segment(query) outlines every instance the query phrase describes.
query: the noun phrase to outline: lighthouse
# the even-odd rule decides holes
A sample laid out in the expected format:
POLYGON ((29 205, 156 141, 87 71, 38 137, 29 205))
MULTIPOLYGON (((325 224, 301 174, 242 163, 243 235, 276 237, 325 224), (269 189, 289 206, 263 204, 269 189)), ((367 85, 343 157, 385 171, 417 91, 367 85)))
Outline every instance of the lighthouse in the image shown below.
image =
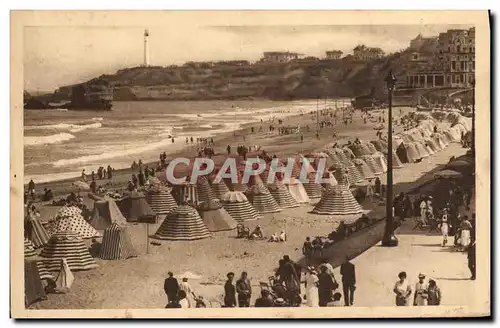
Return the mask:
POLYGON ((147 29, 144 32, 144 58, 143 65, 144 67, 148 67, 149 65, 149 42, 148 44, 149 33, 147 29))

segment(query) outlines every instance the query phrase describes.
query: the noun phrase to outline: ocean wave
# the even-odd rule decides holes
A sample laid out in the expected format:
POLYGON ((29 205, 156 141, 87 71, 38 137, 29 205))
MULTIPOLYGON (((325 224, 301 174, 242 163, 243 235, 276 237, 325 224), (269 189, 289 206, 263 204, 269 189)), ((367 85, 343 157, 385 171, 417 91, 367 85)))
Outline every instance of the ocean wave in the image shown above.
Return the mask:
POLYGON ((67 133, 58 133, 60 134, 56 134, 47 136, 28 136, 24 137, 24 145, 27 146, 39 146, 41 145, 57 143, 69 140, 75 138, 75 136, 71 134, 67 133))
POLYGON ((103 117, 94 117, 93 116, 92 121, 103 121, 103 117))
POLYGON ((53 125, 30 126, 26 126, 25 129, 30 130, 40 130, 47 129, 62 130, 66 130, 72 133, 75 133, 80 132, 84 130, 94 128, 98 128, 102 127, 102 123, 98 122, 95 123, 85 124, 82 125, 74 124, 61 123, 53 125))
POLYGON ((199 126, 201 128, 210 128, 214 127, 210 124, 204 124, 199 126))

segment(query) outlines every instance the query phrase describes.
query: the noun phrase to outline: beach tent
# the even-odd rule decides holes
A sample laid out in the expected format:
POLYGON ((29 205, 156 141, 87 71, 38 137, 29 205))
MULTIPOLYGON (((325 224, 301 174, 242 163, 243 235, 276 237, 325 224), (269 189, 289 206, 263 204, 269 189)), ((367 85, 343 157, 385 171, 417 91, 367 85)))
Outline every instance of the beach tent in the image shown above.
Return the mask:
POLYGON ((196 184, 192 184, 188 182, 178 184, 174 185, 173 184, 171 193, 175 200, 177 204, 184 204, 186 203, 195 204, 195 205, 199 203, 198 192, 196 184))
POLYGON ((210 232, 224 231, 228 230, 232 230, 236 228, 237 224, 236 220, 231 217, 227 211, 223 207, 218 199, 215 199, 208 202, 204 202, 199 205, 198 211, 204 223, 210 232))
POLYGON ((382 167, 376 162, 375 158, 370 155, 366 155, 368 156, 362 156, 362 158, 366 163, 374 175, 379 175, 383 173, 382 167))
POLYGON ((353 153, 351 149, 347 147, 343 147, 342 149, 343 153, 348 160, 352 160, 352 159, 356 158, 355 154, 353 153))
POLYGON ((147 203, 143 194, 138 192, 132 191, 127 196, 123 198, 117 203, 120 210, 127 220, 129 222, 136 222, 140 220, 146 220, 156 218, 156 214, 147 203))
POLYGON ((359 183, 363 181, 364 179, 363 177, 358 170, 352 160, 351 160, 347 162, 345 168, 346 166, 349 182, 350 185, 354 185, 359 183))
POLYGON ((273 197, 270 192, 264 184, 256 183, 250 187, 246 194, 249 201, 256 210, 261 213, 271 213, 280 212, 281 209, 276 201, 273 197))
POLYGON ((203 176, 199 177, 196 184, 197 188, 198 198, 198 203, 207 202, 208 202, 215 199, 216 198, 215 194, 210 186, 208 179, 206 176, 203 176))
POLYGON ((375 147, 376 151, 383 152, 387 152, 387 146, 382 143, 381 140, 372 140, 371 143, 375 147))
POLYGON ((72 206, 63 206, 57 213, 53 220, 49 222, 49 230, 51 235, 59 232, 70 231, 76 234, 82 238, 89 238, 101 236, 101 234, 85 220, 81 214, 82 212, 79 208, 72 206))
POLYGON ((42 261, 33 261, 37 263, 38 272, 41 280, 51 280, 55 281, 55 279, 54 275, 50 273, 45 265, 42 261))
POLYGON ((356 168, 364 179, 374 179, 375 177, 374 173, 371 170, 364 160, 360 158, 356 158, 358 159, 354 159, 353 162, 355 164, 356 168))
MULTIPOLYGON (((336 149, 330 149, 326 151, 326 152, 333 163, 337 163, 342 161, 341 160, 337 154, 338 153, 334 150, 336 149)), ((352 154, 352 152, 349 148, 345 147, 345 149, 348 149, 352 154)))
POLYGON ((364 143, 365 146, 369 149, 370 153, 370 154, 374 154, 377 153, 377 150, 373 143, 369 142, 368 143, 364 143))
MULTIPOLYGON (((314 153, 310 153, 305 157, 311 160, 311 163, 315 170, 315 171, 319 170, 319 165, 320 161, 324 161, 323 167, 323 171, 327 169, 331 164, 332 166, 332 161, 328 155, 324 152, 316 152, 314 153)), ((342 154, 344 157, 343 153, 342 154)))
POLYGON ((116 260, 125 259, 138 256, 138 253, 135 249, 125 226, 121 226, 115 222, 105 229, 104 232, 100 251, 98 257, 105 260, 116 260))
POLYGON ((211 187, 215 197, 219 200, 222 196, 223 195, 229 191, 229 189, 225 182, 221 180, 217 182, 216 183, 213 179, 211 182, 211 187))
MULTIPOLYGON (((348 149, 352 152, 349 147, 344 147, 342 148, 334 148, 334 150, 336 153, 341 162, 344 163, 345 163, 352 159, 351 158, 350 156, 347 156, 346 152, 342 149, 348 149)), ((355 154, 353 153, 352 153, 353 155, 355 154)), ((355 156, 354 157, 355 159, 355 156)))
POLYGON ((250 203, 247 198, 242 192, 235 191, 231 191, 224 194, 221 198, 221 203, 228 213, 239 223, 247 221, 256 220, 260 218, 260 216, 254 207, 250 203))
POLYGON ((122 214, 115 202, 116 201, 109 199, 111 200, 99 201, 94 202, 94 206, 90 221, 89 222, 93 227, 99 230, 103 230, 110 226, 111 224, 115 222, 121 225, 127 225, 127 220, 122 214))
POLYGON ((426 145, 435 153, 441 150, 441 149, 437 143, 430 137, 426 139, 426 145))
POLYGON ((88 249, 83 241, 78 235, 70 231, 66 231, 62 232, 59 232, 51 236, 49 241, 42 250, 40 256, 48 271, 57 271, 60 269, 61 261, 64 257, 66 259, 69 267, 72 271, 89 270, 97 267, 98 266, 90 254, 88 249))
POLYGON ((387 164, 385 156, 381 153, 377 153, 371 156, 374 158, 374 159, 377 166, 380 167, 383 173, 387 172, 387 164))
POLYGON ((276 201, 279 207, 284 208, 290 208, 297 207, 300 205, 291 194, 289 190, 286 186, 282 181, 277 181, 274 183, 268 185, 268 189, 272 196, 276 201))
POLYGON ((72 285, 74 281, 74 276, 70 269, 66 259, 64 257, 61 261, 61 263, 60 270, 55 282, 56 286, 56 291, 60 293, 64 293, 68 292, 72 285))
POLYGON ((413 163, 417 161, 417 160, 421 158, 416 149, 413 143, 408 143, 402 142, 398 147, 396 150, 396 153, 400 159, 403 163, 413 163))
POLYGON ((291 177, 300 178, 302 173, 306 175, 306 176, 312 173, 315 173, 316 171, 307 158, 305 158, 302 154, 298 154, 293 161, 293 167, 291 177))
POLYGON ((351 184, 350 183, 346 166, 342 163, 338 163, 333 165, 329 168, 338 184, 347 185, 351 184))
POLYGON ((31 241, 26 238, 24 240, 24 257, 26 258, 34 256, 38 255, 37 254, 35 250, 34 246, 31 241))
POLYGON ((397 154, 396 151, 393 150, 392 155, 392 165, 393 169, 398 169, 403 167, 404 166, 397 154))
POLYGON ((242 168, 240 162, 240 166, 237 167, 235 173, 231 172, 230 168, 227 169, 226 173, 231 173, 231 176, 233 176, 233 173, 236 181, 233 182, 231 178, 223 178, 223 182, 226 183, 227 186, 230 191, 233 191, 246 192, 248 188, 247 184, 243 181, 244 167, 242 168))
POLYGON ((34 303, 43 299, 47 296, 39 274, 37 265, 36 261, 24 261, 24 270, 25 306, 27 307, 34 303))
POLYGON ((35 248, 39 248, 46 244, 50 237, 48 233, 42 224, 36 219, 31 217, 27 219, 25 227, 25 235, 33 244, 35 248))
POLYGON ((166 218, 156 232, 151 238, 163 240, 179 241, 184 240, 188 241, 208 238, 212 235, 204 223, 196 209, 188 205, 181 204, 173 212, 168 214, 166 218))
POLYGON ((173 211, 178 206, 174 198, 171 193, 171 189, 167 187, 159 185, 155 185, 147 189, 145 197, 146 201, 154 212, 158 215, 165 215, 173 211))
POLYGON ((322 194, 322 187, 320 183, 320 181, 315 181, 317 180, 316 175, 316 173, 313 173, 309 174, 306 181, 302 182, 307 194, 308 195, 310 199, 320 198, 322 194))
MULTIPOLYGON (((280 179, 283 179, 285 176, 285 172, 276 172, 276 170, 282 170, 287 166, 280 160, 278 160, 277 165, 277 167, 271 170, 273 162, 270 162, 266 164, 266 168, 265 169, 260 175, 260 177, 265 184, 268 184, 273 183, 280 179)), ((287 172, 291 177, 291 172, 287 172)), ((275 160, 274 158, 273 161, 275 160)))
POLYGON ((330 188, 323 196, 311 212, 315 214, 343 216, 342 215, 362 214, 363 210, 352 194, 349 189, 342 185, 338 185, 330 188))
POLYGON ((322 188, 322 192, 323 194, 324 190, 328 190, 329 188, 338 184, 338 183, 332 172, 324 172, 321 183, 322 188))
POLYGON ((288 188, 291 195, 294 198, 297 203, 301 204, 306 203, 310 203, 310 199, 304 187, 298 178, 290 178, 290 180, 288 184, 288 188))

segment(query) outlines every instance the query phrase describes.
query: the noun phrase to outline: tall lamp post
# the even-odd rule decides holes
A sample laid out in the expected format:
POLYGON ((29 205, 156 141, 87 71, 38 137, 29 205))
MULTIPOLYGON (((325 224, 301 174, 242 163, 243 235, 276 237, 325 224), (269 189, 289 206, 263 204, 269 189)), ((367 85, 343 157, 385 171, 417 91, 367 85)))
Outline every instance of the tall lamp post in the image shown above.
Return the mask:
POLYGON ((472 81, 472 137, 471 139, 472 143, 471 147, 473 156, 475 157, 475 87, 476 83, 474 78, 472 81))
POLYGON ((386 204, 386 224, 384 234, 382 241, 382 246, 397 246, 397 240, 392 240, 394 226, 393 219, 393 163, 392 131, 392 103, 393 93, 396 81, 396 78, 393 74, 391 69, 385 79, 385 80, 388 91, 388 99, 389 103, 388 114, 388 137, 387 144, 388 142, 387 159, 388 166, 387 173, 386 204))

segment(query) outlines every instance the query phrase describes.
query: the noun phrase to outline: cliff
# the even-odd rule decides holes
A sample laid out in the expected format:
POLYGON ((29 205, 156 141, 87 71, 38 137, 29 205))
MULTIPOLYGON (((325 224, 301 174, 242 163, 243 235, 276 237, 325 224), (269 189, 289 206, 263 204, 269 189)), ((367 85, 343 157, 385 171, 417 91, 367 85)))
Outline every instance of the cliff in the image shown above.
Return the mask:
MULTIPOLYGON (((395 75, 402 79, 405 75, 407 59, 406 52, 390 55, 370 62, 356 61, 350 56, 337 60, 321 60, 309 59, 280 64, 266 64, 262 63, 250 64, 245 62, 208 64, 188 63, 182 66, 156 67, 139 67, 123 69, 112 75, 103 75, 96 79, 108 82, 114 88, 114 101, 153 100, 202 100, 256 98, 263 98, 277 100, 307 99, 321 97, 353 97, 368 93, 373 89, 376 98, 384 98, 384 79, 391 67, 395 75)), ((57 90, 53 96, 59 100, 70 95, 72 86, 66 86, 57 90)))

